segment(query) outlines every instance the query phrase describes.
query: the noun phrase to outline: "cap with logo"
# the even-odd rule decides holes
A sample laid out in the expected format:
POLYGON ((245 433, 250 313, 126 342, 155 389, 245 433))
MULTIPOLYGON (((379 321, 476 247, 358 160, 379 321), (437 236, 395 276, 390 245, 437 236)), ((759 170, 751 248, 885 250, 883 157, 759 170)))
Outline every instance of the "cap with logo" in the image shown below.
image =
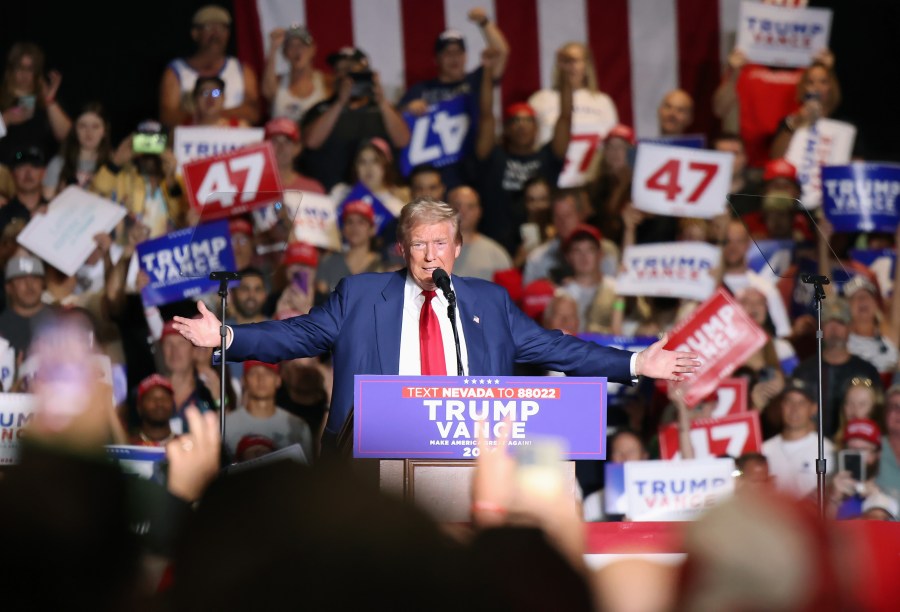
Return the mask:
POLYGON ((140 402, 145 394, 152 389, 158 387, 165 388, 169 393, 174 393, 173 387, 169 379, 157 373, 155 373, 142 380, 139 384, 137 394, 138 403, 140 402))
POLYGON ((280 135, 285 136, 294 143, 300 142, 300 132, 299 127, 295 121, 285 117, 273 118, 265 124, 265 139, 268 140, 280 135))
POLYGON ((841 322, 845 324, 849 324, 851 319, 851 315, 848 303, 844 299, 836 298, 825 301, 822 308, 822 321, 823 325, 828 322, 833 320, 841 322))
POLYGON ((847 423, 845 431, 844 440, 847 441, 854 439, 862 440, 871 443, 878 449, 882 447, 881 431, 877 423, 874 420, 862 418, 864 419, 850 419, 847 423))
POLYGON ((31 146, 24 149, 16 151, 12 156, 9 164, 12 169, 21 165, 30 165, 34 167, 42 168, 46 166, 46 158, 42 149, 35 146, 31 146))
POLYGON ((440 53, 449 46, 454 44, 459 46, 463 52, 466 50, 465 40, 463 35, 460 31, 453 29, 447 29, 436 38, 434 50, 436 55, 440 53))
POLYGON ((586 238, 591 240, 598 246, 600 246, 602 239, 602 234, 597 228, 589 224, 582 223, 575 227, 571 233, 563 242, 563 252, 566 253, 575 241, 586 238))
POLYGON ((610 130, 606 136, 606 140, 614 138, 619 138, 626 141, 629 145, 634 146, 636 142, 634 130, 629 126, 622 124, 618 124, 610 130))
POLYGON ((289 39, 296 39, 300 40, 307 45, 311 45, 314 43, 314 39, 309 31, 305 26, 298 24, 292 24, 285 32, 285 45, 289 39))
POLYGON ((5 269, 5 280, 8 281, 18 278, 30 276, 44 276, 45 270, 42 262, 39 258, 31 256, 13 256, 7 263, 5 269))
POLYGON ((359 48, 347 46, 339 49, 339 50, 328 55, 327 62, 333 67, 339 62, 344 60, 359 61, 368 60, 367 55, 359 48))
POLYGON ((782 397, 791 392, 797 392, 805 396, 810 401, 817 404, 817 393, 812 384, 800 378, 791 378, 786 383, 783 391, 782 392, 782 397))
POLYGON ((318 266, 318 252, 315 247, 309 244, 300 242, 293 242, 288 245, 284 256, 283 263, 287 266, 296 264, 314 267, 318 266))
POLYGON ((862 274, 857 274, 843 285, 843 293, 846 298, 851 298, 860 291, 867 291, 877 298, 880 296, 877 286, 862 274))
POLYGON ((370 204, 362 200, 355 200, 345 204, 341 213, 341 223, 344 223, 349 215, 354 214, 362 216, 373 226, 375 222, 375 217, 373 208, 370 204))
POLYGON ((777 179, 784 179, 795 182, 797 181, 797 171, 795 166, 783 158, 767 161, 764 167, 763 180, 767 182, 777 179))

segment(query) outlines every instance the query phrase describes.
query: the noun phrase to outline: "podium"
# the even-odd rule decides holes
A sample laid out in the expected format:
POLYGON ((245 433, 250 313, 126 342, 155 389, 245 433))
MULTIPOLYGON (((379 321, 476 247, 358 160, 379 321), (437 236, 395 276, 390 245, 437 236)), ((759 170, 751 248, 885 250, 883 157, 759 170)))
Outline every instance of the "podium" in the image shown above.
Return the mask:
POLYGON ((514 377, 437 377, 356 375, 355 380, 355 404, 353 416, 353 458, 378 460, 378 478, 381 491, 401 498, 420 507, 440 522, 467 522, 470 518, 472 478, 478 454, 477 427, 486 432, 492 445, 499 427, 510 427, 509 445, 512 452, 549 436, 564 440, 568 448, 563 468, 564 486, 576 496, 577 490, 574 459, 604 459, 606 434, 606 378, 514 377))
MULTIPOLYGON (((379 465, 379 483, 381 491, 404 500, 417 506, 439 522, 468 522, 470 518, 472 479, 476 462, 469 460, 450 460, 396 459, 394 460, 380 460, 379 465)), ((564 486, 573 496, 577 495, 577 484, 574 461, 565 461, 563 465, 564 486)))

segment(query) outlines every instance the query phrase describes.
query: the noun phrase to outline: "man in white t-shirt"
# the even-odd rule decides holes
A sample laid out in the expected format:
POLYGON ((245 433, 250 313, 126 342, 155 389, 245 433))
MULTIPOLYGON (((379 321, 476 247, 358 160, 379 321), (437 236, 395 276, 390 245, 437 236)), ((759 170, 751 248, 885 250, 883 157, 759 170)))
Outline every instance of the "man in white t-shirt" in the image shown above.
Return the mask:
MULTIPOLYGON (((818 457, 818 442, 814 418, 817 411, 817 400, 812 386, 800 379, 792 379, 787 385, 779 400, 782 413, 782 432, 763 443, 762 450, 769 463, 770 474, 774 477, 778 490, 803 498, 816 490, 817 481, 815 465, 818 457)), ((834 466, 834 446, 830 440, 824 439, 825 458, 828 465, 834 466)))
POLYGON ((245 402, 245 406, 229 414, 226 418, 225 444, 231 457, 242 460, 238 453, 238 449, 243 447, 240 441, 249 436, 255 439, 269 439, 273 450, 281 449, 296 443, 300 444, 308 461, 312 462, 314 449, 311 430, 304 420, 275 405, 275 394, 281 383, 278 366, 258 361, 245 361, 243 365, 244 373, 243 387, 245 402))

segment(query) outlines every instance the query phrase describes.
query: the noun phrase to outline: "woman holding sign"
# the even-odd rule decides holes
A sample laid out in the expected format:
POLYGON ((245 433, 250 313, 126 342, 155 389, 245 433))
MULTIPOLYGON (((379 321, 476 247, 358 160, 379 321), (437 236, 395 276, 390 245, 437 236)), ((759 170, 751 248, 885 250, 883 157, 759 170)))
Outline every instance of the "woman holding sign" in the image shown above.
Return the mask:
POLYGON ((609 96, 599 90, 591 51, 584 43, 568 42, 557 51, 557 59, 553 77, 554 88, 540 90, 531 96, 528 102, 536 112, 539 145, 544 145, 552 140, 555 126, 560 114, 561 103, 560 99, 561 83, 564 78, 573 90, 574 102, 571 125, 571 138, 566 153, 566 165, 558 180, 559 187, 582 186, 596 174, 596 153, 601 149, 603 140, 618 123, 617 109, 609 96))

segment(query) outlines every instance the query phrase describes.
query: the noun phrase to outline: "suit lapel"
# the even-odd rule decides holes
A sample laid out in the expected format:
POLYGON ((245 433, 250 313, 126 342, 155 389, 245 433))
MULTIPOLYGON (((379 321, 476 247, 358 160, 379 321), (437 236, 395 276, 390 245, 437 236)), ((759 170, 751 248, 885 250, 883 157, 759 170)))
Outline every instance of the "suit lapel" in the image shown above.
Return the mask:
POLYGON ((376 301, 374 309, 374 330, 382 375, 397 375, 399 371, 399 365, 404 288, 406 273, 405 269, 392 274, 381 294, 383 301, 376 301))
POLYGON ((464 279, 453 275, 453 285, 457 298, 458 311, 461 321, 466 345, 468 364, 468 374, 485 374, 485 342, 477 294, 464 279))

